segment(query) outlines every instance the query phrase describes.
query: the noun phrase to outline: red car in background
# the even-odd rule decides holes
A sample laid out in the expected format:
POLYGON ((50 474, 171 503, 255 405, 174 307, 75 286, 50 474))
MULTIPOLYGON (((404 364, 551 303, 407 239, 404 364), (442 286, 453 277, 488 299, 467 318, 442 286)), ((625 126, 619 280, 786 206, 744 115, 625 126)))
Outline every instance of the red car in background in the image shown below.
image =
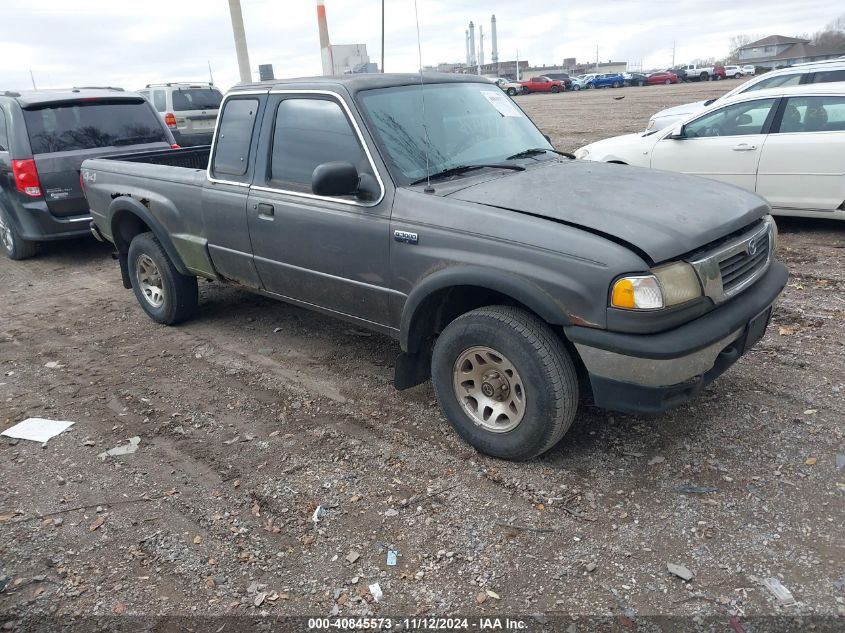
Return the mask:
POLYGON ((725 67, 719 65, 715 65, 713 69, 713 73, 712 80, 719 80, 726 79, 727 75, 725 67))
POLYGON ((565 91, 565 85, 563 81, 559 80, 554 80, 544 76, 534 77, 528 80, 520 82, 524 89, 524 93, 527 94, 533 92, 546 92, 557 93, 565 91))
POLYGON ((648 85, 667 84, 665 85, 679 83, 679 77, 675 73, 668 71, 661 71, 652 73, 647 76, 647 81, 648 85))

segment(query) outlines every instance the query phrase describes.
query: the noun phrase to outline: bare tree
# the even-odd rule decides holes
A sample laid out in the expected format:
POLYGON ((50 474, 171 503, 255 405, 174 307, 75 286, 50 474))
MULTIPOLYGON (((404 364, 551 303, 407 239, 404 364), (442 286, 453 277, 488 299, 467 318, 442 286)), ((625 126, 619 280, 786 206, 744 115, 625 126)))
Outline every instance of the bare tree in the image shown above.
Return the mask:
POLYGON ((811 38, 813 43, 818 46, 840 47, 845 49, 845 14, 843 14, 825 26, 824 30, 815 33, 811 38))
POLYGON ((729 54, 725 61, 729 63, 737 62, 739 59, 739 55, 740 49, 754 41, 760 39, 761 35, 741 34, 730 36, 729 43, 729 54))

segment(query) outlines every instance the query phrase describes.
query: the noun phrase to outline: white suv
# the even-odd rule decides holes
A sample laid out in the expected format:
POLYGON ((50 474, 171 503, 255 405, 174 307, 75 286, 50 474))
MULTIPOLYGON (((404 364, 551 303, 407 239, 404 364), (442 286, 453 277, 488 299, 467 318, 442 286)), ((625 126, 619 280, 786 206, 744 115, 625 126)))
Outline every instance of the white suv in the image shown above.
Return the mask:
POLYGON ((716 99, 685 104, 660 111, 651 117, 648 123, 646 131, 654 131, 662 129, 695 113, 714 103, 719 102, 732 96, 752 90, 757 90, 797 85, 845 81, 845 59, 838 59, 800 64, 785 68, 771 71, 751 79, 716 99))
POLYGON ((181 83, 173 82, 162 84, 150 84, 138 92, 148 99, 163 118, 178 144, 185 146, 207 145, 211 142, 222 97, 220 90, 210 83, 181 83))

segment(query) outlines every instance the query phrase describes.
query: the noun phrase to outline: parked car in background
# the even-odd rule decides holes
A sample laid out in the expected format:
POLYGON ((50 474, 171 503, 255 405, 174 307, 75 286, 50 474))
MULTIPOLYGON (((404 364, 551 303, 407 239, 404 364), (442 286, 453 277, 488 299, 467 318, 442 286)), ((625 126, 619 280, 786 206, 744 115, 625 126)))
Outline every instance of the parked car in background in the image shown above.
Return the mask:
POLYGON ((735 79, 739 79, 743 77, 743 72, 741 67, 734 65, 728 65, 724 67, 727 76, 735 79))
POLYGON ((583 74, 575 77, 571 77, 571 90, 575 91, 579 91, 586 88, 586 83, 583 74))
POLYGON ((559 80, 553 80, 544 76, 537 77, 533 77, 529 80, 520 82, 523 87, 525 94, 542 92, 555 93, 563 92, 565 89, 565 84, 559 80))
POLYGON ((650 73, 647 77, 647 83, 650 85, 666 84, 666 85, 679 83, 679 79, 677 75, 669 71, 658 71, 660 72, 650 73))
POLYGON ((161 84, 149 84, 139 92, 147 98, 161 115, 178 143, 183 146, 208 145, 212 138, 222 94, 212 83, 182 83, 172 82, 161 84))
POLYGON ((654 413, 688 402, 761 339, 789 274, 774 256, 774 228, 766 202, 752 193, 716 184, 703 191, 699 180, 680 175, 592 164, 561 157, 522 111, 489 82, 456 74, 362 74, 239 85, 226 96, 212 147, 85 161, 82 173, 97 228, 116 248, 123 281, 151 320, 170 325, 191 317, 197 306, 198 278, 235 282, 239 287, 346 320, 397 339, 401 352, 395 364, 394 386, 406 390, 431 378, 440 409, 455 431, 480 452, 507 459, 525 460, 551 449, 570 428, 584 393, 597 407, 654 413), (418 115, 422 97, 434 114, 426 125, 418 115), (723 267, 740 265, 740 277, 723 267), (603 193, 573 196, 573 190, 603 193))
POLYGON ((687 82, 688 78, 685 66, 677 66, 679 67, 671 68, 667 69, 668 72, 672 72, 679 78, 679 82, 687 82))
POLYGON ((775 214, 845 219, 845 83, 825 83, 774 88, 740 93, 712 104, 709 108, 663 130, 617 137, 588 145, 575 152, 579 158, 597 161, 615 162, 680 172, 718 180, 753 191, 767 198, 775 214))
POLYGON ((627 72, 622 74, 625 86, 643 86, 647 85, 648 81, 647 75, 642 73, 634 72, 627 72))
POLYGON ((756 73, 756 67, 753 65, 745 65, 741 67, 741 71, 744 76, 754 76, 756 73))
POLYGON ((845 59, 835 59, 801 64, 765 73, 741 84, 717 99, 713 99, 680 105, 660 111, 651 117, 647 126, 647 131, 658 130, 681 120, 693 113, 703 109, 711 104, 738 94, 753 90, 757 90, 782 86, 811 84, 816 83, 841 82, 845 81, 845 59))
POLYGON ((173 136, 147 101, 140 94, 111 89, 80 89, 9 92, 0 92, 0 246, 9 258, 17 260, 33 256, 39 242, 90 235, 90 213, 80 185, 80 168, 84 159, 112 154, 157 149, 170 149, 174 143, 173 136))
POLYGON ((718 75, 714 66, 701 66, 694 64, 685 65, 686 77, 689 80, 708 81, 717 77, 718 75))
POLYGON ((720 65, 715 65, 713 68, 713 73, 711 79, 716 81, 728 78, 727 77, 727 73, 725 67, 720 65))
POLYGON ((524 86, 520 83, 504 78, 496 78, 491 81, 494 83, 511 97, 524 92, 524 86))
POLYGON ((563 82, 566 90, 571 90, 572 86, 572 80, 571 76, 567 73, 563 72, 553 72, 544 75, 550 79, 557 80, 563 82))
POLYGON ((624 86, 624 77, 620 74, 591 74, 585 76, 586 89, 603 88, 618 88, 624 86))

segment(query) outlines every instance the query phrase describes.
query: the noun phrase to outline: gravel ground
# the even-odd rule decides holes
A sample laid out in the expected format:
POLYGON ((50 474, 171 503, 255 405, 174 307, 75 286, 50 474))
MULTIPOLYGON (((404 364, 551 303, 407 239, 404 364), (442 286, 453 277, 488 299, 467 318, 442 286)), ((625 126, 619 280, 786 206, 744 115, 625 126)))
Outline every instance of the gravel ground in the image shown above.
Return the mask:
MULTIPOLYGON (((46 445, 0 437, 0 621, 6 629, 31 630, 24 618, 46 617, 45 623, 74 622, 73 617, 108 616, 142 630, 152 616, 295 615, 535 615, 532 627, 557 614, 554 630, 593 630, 575 617, 597 616, 628 629, 655 616, 686 617, 665 630, 685 630, 698 618, 716 617, 723 631, 773 631, 775 616, 807 616, 819 630, 841 627, 845 613, 843 383, 845 327, 845 227, 832 222, 782 219, 779 253, 793 274, 768 333, 757 347, 688 406, 648 420, 585 408, 559 446, 533 462, 515 464, 480 456, 456 437, 440 415, 429 383, 401 394, 390 387, 397 343, 334 320, 218 284, 202 282, 198 317, 178 328, 158 327, 143 314, 103 245, 87 241, 49 245, 36 260, 0 263, 0 422, 3 429, 31 415, 77 422, 46 445), (775 576, 793 593, 796 604, 782 607, 761 582, 775 576), (134 455, 97 457, 134 436, 141 438, 134 455), (667 563, 683 565, 695 576, 688 582, 668 572, 667 563), (377 582, 384 596, 376 603, 368 587, 377 582)), ((562 150, 643 127, 650 113, 669 105, 715 96, 736 84, 725 82, 520 97, 519 102, 562 150)))

